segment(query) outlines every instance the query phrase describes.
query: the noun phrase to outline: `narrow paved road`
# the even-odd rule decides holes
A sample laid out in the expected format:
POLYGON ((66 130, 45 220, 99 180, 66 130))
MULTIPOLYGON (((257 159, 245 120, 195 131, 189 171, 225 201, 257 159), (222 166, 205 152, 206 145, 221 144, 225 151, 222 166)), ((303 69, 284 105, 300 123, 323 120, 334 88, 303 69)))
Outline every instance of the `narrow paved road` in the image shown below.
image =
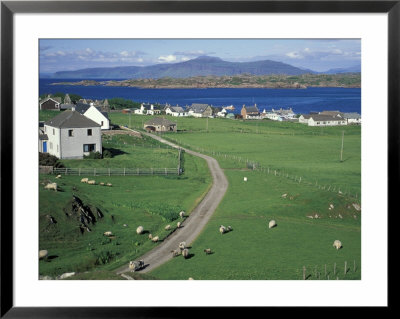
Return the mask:
MULTIPOLYGON (((177 249, 180 242, 185 241, 189 247, 207 223, 224 196, 228 187, 228 182, 224 174, 217 161, 213 158, 209 156, 186 149, 182 148, 186 153, 200 157, 206 160, 213 179, 213 185, 203 199, 191 213, 182 223, 183 227, 176 230, 161 243, 153 249, 135 260, 143 259, 146 267, 141 272, 149 272, 172 258, 171 250, 177 249)), ((147 133, 142 133, 170 146, 178 148, 180 147, 158 136, 147 133)), ((117 274, 122 274, 129 271, 128 265, 117 270, 117 274)))

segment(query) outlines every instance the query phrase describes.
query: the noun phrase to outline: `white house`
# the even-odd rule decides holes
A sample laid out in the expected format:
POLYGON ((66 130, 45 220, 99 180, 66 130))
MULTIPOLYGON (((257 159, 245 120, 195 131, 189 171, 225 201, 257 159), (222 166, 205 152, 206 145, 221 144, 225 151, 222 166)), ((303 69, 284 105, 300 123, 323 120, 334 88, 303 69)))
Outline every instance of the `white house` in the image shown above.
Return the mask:
POLYGON ((97 123, 101 125, 101 129, 104 130, 109 130, 110 128, 110 121, 108 117, 108 113, 100 111, 98 108, 93 105, 91 105, 83 115, 87 117, 97 123))
POLYGON ((348 124, 361 124, 361 115, 357 113, 344 113, 343 117, 346 119, 348 124))
POLYGON ((182 107, 178 106, 168 106, 165 108, 165 112, 167 115, 171 115, 175 117, 184 117, 188 115, 188 114, 182 107))
POLYGON ((136 109, 134 112, 135 114, 146 115, 151 115, 160 114, 161 112, 161 110, 155 109, 153 104, 148 104, 142 103, 140 109, 136 109))
POLYGON ((44 123, 44 133, 47 137, 47 152, 61 159, 80 159, 89 154, 89 152, 102 152, 101 128, 99 124, 74 110, 67 110, 62 112, 50 120, 44 123))
POLYGON ((228 112, 227 111, 225 108, 221 108, 223 109, 215 115, 217 115, 217 117, 225 118, 228 112))
POLYGON ((212 110, 211 106, 207 104, 203 104, 193 103, 188 109, 188 116, 199 117, 208 117, 212 116, 212 110))
POLYGON ((309 126, 332 126, 343 125, 347 125, 347 121, 345 119, 338 116, 325 115, 319 114, 309 114, 307 115, 301 115, 299 118, 299 123, 303 123, 308 125, 309 126))

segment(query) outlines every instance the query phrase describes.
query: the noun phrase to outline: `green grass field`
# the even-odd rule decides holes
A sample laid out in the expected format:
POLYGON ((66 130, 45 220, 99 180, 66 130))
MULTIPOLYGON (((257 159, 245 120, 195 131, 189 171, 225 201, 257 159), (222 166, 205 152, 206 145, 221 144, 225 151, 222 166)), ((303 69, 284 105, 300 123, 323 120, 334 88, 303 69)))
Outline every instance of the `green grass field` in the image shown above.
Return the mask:
MULTIPOLYGON (((200 279, 241 280, 254 279, 293 280, 302 279, 305 266, 307 279, 361 279, 361 213, 354 208, 353 203, 360 203, 361 183, 361 126, 352 126, 315 128, 296 123, 280 123, 266 120, 250 121, 215 119, 173 118, 165 117, 177 123, 179 132, 163 134, 165 138, 184 146, 213 156, 218 160, 229 181, 228 192, 208 224, 192 245, 190 258, 177 257, 149 273, 144 279, 200 279), (233 226, 233 231, 221 235, 218 230, 220 224, 233 226), (335 239, 340 239, 344 247, 337 251, 332 245, 335 239), (344 134, 343 162, 339 160, 343 130, 344 134), (279 226, 268 229, 268 221, 274 218, 279 226), (208 256, 202 251, 210 247, 214 253, 208 256), (251 171, 249 163, 256 163, 259 168, 251 171), (349 270, 344 276, 344 262, 349 270), (320 218, 308 218, 317 214, 320 218), (331 203, 335 209, 328 210, 331 203)), ((61 177, 62 192, 53 193, 40 187, 40 249, 49 249, 50 261, 40 261, 40 275, 57 275, 68 271, 89 272, 76 279, 113 279, 109 272, 150 250, 154 246, 145 235, 140 236, 134 231, 140 223, 154 235, 166 236, 165 225, 175 223, 170 212, 177 213, 182 209, 191 211, 212 182, 206 164, 203 160, 185 154, 185 172, 182 176, 104 177, 95 180, 113 183, 113 187, 81 184, 78 176, 61 177), (94 231, 81 235, 75 223, 65 216, 63 209, 74 193, 86 203, 101 208, 105 217, 94 226, 94 231), (49 214, 60 220, 56 225, 48 225, 45 215, 49 214), (104 231, 112 231, 116 236, 115 240, 103 237, 104 231), (78 191, 71 190, 74 185, 78 191)), ((125 152, 109 160, 92 164, 122 167, 127 163, 176 162, 176 151, 160 147, 154 142, 146 141, 146 148, 126 137, 104 140, 104 146, 125 152)), ((110 119, 115 124, 130 126, 140 130, 149 116, 110 113, 110 119)), ((70 162, 75 167, 88 163, 88 160, 70 162)), ((49 175, 40 175, 41 181, 49 179, 49 175)))
MULTIPOLYGON (((66 272, 83 272, 96 269, 105 271, 116 268, 138 257, 157 245, 148 239, 148 233, 141 235, 136 235, 136 228, 140 225, 154 236, 159 236, 161 240, 176 228, 179 210, 191 211, 209 186, 211 179, 205 161, 185 154, 185 167, 187 171, 183 176, 126 176, 96 177, 96 182, 112 182, 112 187, 85 184, 80 182, 82 176, 64 176, 60 179, 55 179, 54 175, 40 175, 39 186, 39 223, 40 227, 39 248, 49 250, 49 259, 40 261, 39 266, 40 275, 56 276, 66 272), (66 216, 73 193, 94 211, 97 206, 104 214, 104 218, 98 218, 95 225, 89 225, 91 232, 85 231, 82 235, 79 229, 79 222, 75 218, 66 216), (61 190, 57 192, 44 189, 44 184, 50 181, 58 183, 61 190), (102 234, 109 230, 116 236, 112 239, 108 238, 102 234), (50 223, 46 215, 50 215, 56 220, 56 224, 50 223), (163 229, 168 223, 172 226, 170 232, 163 229)), ((101 280, 105 273, 100 273, 101 280)))
POLYGON ((252 279, 295 280, 303 278, 303 266, 306 267, 307 280, 325 279, 357 279, 361 279, 361 214, 351 205, 353 201, 342 196, 303 185, 275 176, 247 170, 225 170, 229 183, 229 189, 223 201, 204 230, 194 242, 190 251, 192 257, 188 259, 179 256, 149 273, 160 279, 184 280, 190 277, 201 280, 247 280, 252 279), (233 230, 222 235, 219 232, 219 225, 232 226, 233 230), (335 239, 340 239, 344 247, 337 251, 332 245, 335 239), (278 226, 269 230, 268 222, 272 219, 276 220, 278 226), (208 256, 202 251, 209 247, 214 253, 208 256), (344 264, 347 260, 348 273, 344 276, 344 264), (329 210, 329 204, 334 204, 334 210, 329 210), (306 217, 320 215, 318 219, 306 217), (249 179, 246 183, 242 180, 245 176, 249 179), (336 274, 332 273, 336 262, 336 274), (325 278, 325 264, 327 268, 327 275, 325 278), (288 194, 286 198, 282 198, 282 194, 288 194), (354 272, 354 262, 357 268, 354 272))

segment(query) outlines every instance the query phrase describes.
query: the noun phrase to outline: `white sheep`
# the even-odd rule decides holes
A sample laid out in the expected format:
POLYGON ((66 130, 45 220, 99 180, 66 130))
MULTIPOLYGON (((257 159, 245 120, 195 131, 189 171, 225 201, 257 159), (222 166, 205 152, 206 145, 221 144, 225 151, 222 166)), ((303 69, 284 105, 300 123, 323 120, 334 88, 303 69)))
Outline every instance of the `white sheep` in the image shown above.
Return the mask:
POLYGON ((183 220, 184 215, 185 217, 185 212, 183 211, 182 210, 179 214, 179 215, 183 220))
POLYGON ((104 231, 104 236, 112 236, 112 232, 110 231, 106 231, 105 233, 104 231))
POLYGON ((271 220, 269 223, 269 227, 270 229, 277 226, 276 221, 275 220, 271 220))
POLYGON ((54 178, 58 179, 61 178, 61 175, 58 175, 54 178))
POLYGON ((208 249, 204 249, 204 251, 206 254, 207 255, 212 253, 211 248, 206 248, 208 249))
POLYGON ((286 192, 285 194, 284 194, 280 197, 285 198, 287 197, 287 196, 286 192))
POLYGON ((166 227, 165 225, 165 230, 170 230, 171 226, 172 225, 167 225, 166 227))
POLYGON ((151 233, 148 235, 149 240, 150 239, 154 238, 153 237, 151 233))
POLYGON ((142 234, 144 230, 143 226, 139 226, 139 228, 138 226, 136 230, 137 234, 142 234))
POLYGON ((82 183, 86 183, 90 180, 87 178, 82 178, 81 181, 82 183))
POLYGON ((185 259, 188 258, 189 254, 189 251, 186 247, 182 252, 182 254, 185 259))
POLYGON ((113 185, 110 183, 108 183, 105 185, 111 187, 113 185))
POLYGON ((144 261, 142 260, 138 260, 140 261, 130 261, 129 264, 129 269, 133 272, 140 269, 144 267, 144 261))
POLYGON ((99 185, 104 186, 105 186, 105 183, 104 182, 100 182, 99 185))
POLYGON ((189 277, 188 280, 195 280, 191 277, 189 277))
POLYGON ((151 239, 153 242, 158 242, 159 240, 159 236, 156 236, 151 239))
POLYGON ((180 250, 184 250, 186 247, 186 242, 180 242, 178 246, 178 247, 180 250))
POLYGON ((181 226, 181 222, 177 222, 177 228, 180 228, 181 226))
POLYGON ((342 244, 340 240, 335 240, 333 244, 333 248, 334 246, 337 250, 341 248, 342 248, 342 244))
POLYGON ((57 183, 48 183, 45 187, 45 189, 54 189, 52 190, 57 191, 57 183))
POLYGON ((89 180, 87 183, 91 185, 95 185, 96 184, 95 180, 89 180))
POLYGON ((247 182, 247 177, 244 177, 244 181, 247 182))
POLYGON ((175 257, 179 255, 180 253, 180 251, 178 250, 171 250, 172 256, 175 257))
POLYGON ((47 258, 48 254, 48 251, 46 250, 40 250, 39 253, 39 260, 42 259, 47 258))
POLYGON ((227 231, 226 230, 225 226, 221 225, 220 224, 219 232, 222 234, 223 234, 227 231))

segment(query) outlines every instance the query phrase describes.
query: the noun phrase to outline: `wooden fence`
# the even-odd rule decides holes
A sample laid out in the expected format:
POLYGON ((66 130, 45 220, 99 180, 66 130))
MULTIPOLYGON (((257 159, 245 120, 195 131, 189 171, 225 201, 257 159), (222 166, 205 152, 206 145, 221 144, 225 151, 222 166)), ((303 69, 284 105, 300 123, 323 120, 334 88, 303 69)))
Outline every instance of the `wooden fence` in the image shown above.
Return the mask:
POLYGON ((122 176, 145 175, 180 175, 180 168, 53 168, 53 174, 73 175, 86 176, 122 176))

